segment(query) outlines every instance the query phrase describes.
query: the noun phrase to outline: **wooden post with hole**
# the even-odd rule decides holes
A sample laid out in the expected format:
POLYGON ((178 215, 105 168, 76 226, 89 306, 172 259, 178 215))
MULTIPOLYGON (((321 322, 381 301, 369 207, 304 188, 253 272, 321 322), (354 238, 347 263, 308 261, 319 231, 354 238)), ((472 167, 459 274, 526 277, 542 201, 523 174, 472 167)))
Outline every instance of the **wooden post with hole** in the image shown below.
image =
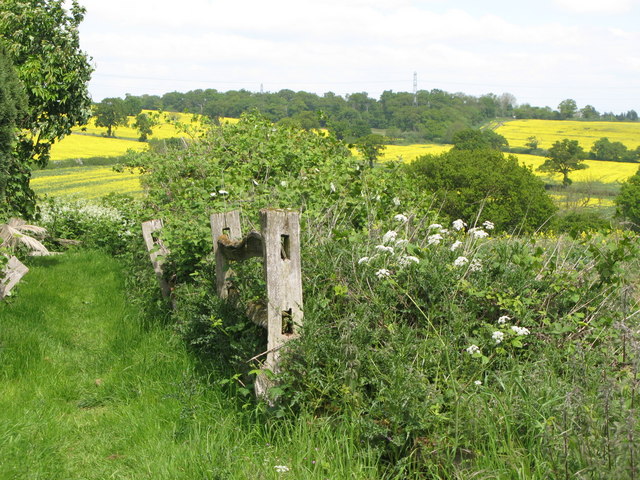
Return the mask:
POLYGON ((21 279, 27 273, 29 269, 14 256, 9 258, 9 259, 5 267, 2 272, 3 274, 2 280, 0 280, 0 299, 2 299, 6 296, 9 295, 12 289, 21 279))
POLYGON ((169 299, 171 294, 170 284, 164 276, 163 265, 165 257, 169 254, 169 250, 165 247, 159 236, 158 232, 162 230, 163 226, 163 221, 159 219, 147 221, 142 223, 142 231, 144 240, 155 272, 158 279, 163 298, 169 299))
POLYGON ((240 213, 237 209, 233 211, 224 213, 213 213, 210 217, 210 221, 216 266, 215 272, 216 278, 216 288, 217 294, 220 298, 225 299, 229 297, 230 279, 233 273, 229 268, 227 259, 219 245, 218 239, 224 235, 231 242, 238 240, 242 238, 240 222, 240 213))

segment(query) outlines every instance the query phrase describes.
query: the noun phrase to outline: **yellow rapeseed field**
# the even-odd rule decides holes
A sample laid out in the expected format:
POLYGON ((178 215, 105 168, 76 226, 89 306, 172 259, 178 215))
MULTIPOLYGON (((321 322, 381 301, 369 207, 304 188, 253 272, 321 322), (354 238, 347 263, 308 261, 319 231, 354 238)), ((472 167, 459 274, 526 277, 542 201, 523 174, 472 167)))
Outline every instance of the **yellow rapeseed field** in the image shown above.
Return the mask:
MULTIPOLYGON (((586 160, 584 163, 589 167, 582 170, 577 170, 569 174, 570 180, 581 182, 592 181, 596 181, 604 183, 612 183, 624 181, 637 172, 640 165, 637 163, 615 162, 609 162, 593 160, 586 160)), ((549 176, 549 174, 538 172, 535 170, 545 161, 545 157, 523 154, 518 154, 517 156, 520 162, 524 165, 530 166, 537 175, 545 176, 549 176)), ((551 176, 551 178, 558 181, 562 181, 562 175, 556 174, 551 176)))
POLYGON ((51 153, 51 160, 55 161, 69 159, 82 159, 94 157, 104 157, 121 156, 129 149, 137 151, 141 151, 147 149, 147 144, 142 142, 117 138, 100 137, 91 135, 72 134, 64 138, 52 146, 51 153))
POLYGON ((383 161, 399 160, 404 162, 409 163, 421 156, 428 154, 439 154, 448 151, 451 147, 451 145, 428 144, 414 144, 410 145, 387 145, 380 158, 383 161))
POLYGON ((127 171, 121 173, 114 171, 111 167, 95 166, 87 166, 85 167, 74 167, 34 171, 31 183, 32 188, 40 195, 45 194, 53 196, 77 196, 88 199, 100 197, 113 192, 117 193, 140 194, 142 190, 138 174, 127 171))
POLYGON ((612 142, 617 141, 621 142, 630 150, 640 146, 640 122, 612 122, 553 120, 522 119, 506 121, 498 126, 495 131, 504 136, 512 147, 525 147, 529 137, 536 136, 540 148, 548 149, 554 142, 564 139, 577 140, 586 151, 590 150, 594 142, 604 137, 608 138, 612 142))

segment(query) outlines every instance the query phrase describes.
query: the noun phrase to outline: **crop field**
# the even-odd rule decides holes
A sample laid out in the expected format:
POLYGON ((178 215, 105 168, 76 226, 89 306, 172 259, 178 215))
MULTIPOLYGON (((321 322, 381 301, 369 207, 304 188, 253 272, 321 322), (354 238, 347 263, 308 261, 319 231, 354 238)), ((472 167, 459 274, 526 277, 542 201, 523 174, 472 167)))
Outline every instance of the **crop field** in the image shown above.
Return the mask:
POLYGON ((61 196, 75 196, 87 199, 96 198, 112 193, 138 194, 142 192, 138 174, 125 171, 121 173, 115 171, 110 167, 92 166, 74 167, 34 171, 31 183, 32 188, 40 195, 61 196))
MULTIPOLYGON (((604 183, 615 183, 624 181, 638 171, 640 164, 636 163, 616 162, 609 162, 593 160, 587 160, 584 162, 588 168, 571 172, 569 176, 574 181, 583 182, 596 181, 604 183)), ((523 154, 516 155, 522 164, 530 166, 537 175, 543 176, 558 181, 562 181, 562 176, 558 174, 550 176, 535 170, 545 161, 545 157, 523 154)))
POLYGON ((411 145, 387 145, 385 149, 382 153, 381 160, 384 161, 399 160, 408 163, 423 155, 430 154, 439 154, 448 151, 451 147, 450 145, 430 144, 413 144, 411 145))
POLYGON ((110 138, 92 135, 72 134, 64 138, 52 146, 51 153, 51 161, 55 161, 71 159, 83 159, 95 157, 114 157, 124 155, 128 149, 140 151, 147 149, 147 144, 142 142, 131 140, 116 138, 110 138))
POLYGON ((507 121, 498 126, 495 131, 507 139, 511 147, 525 147, 528 137, 535 136, 539 143, 539 147, 546 149, 552 146, 554 142, 567 138, 571 140, 577 140, 586 151, 590 150, 594 142, 604 137, 608 138, 611 142, 618 141, 622 143, 630 150, 640 146, 640 122, 604 122, 524 119, 507 121))

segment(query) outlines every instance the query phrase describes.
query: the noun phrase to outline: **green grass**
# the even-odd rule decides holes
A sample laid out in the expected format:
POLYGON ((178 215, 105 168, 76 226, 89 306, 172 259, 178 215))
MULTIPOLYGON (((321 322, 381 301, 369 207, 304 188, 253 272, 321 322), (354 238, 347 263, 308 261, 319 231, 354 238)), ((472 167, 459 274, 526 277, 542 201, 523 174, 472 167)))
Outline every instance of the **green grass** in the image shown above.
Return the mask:
POLYGON ((201 369, 171 329, 155 321, 141 321, 146 316, 126 300, 123 268, 111 258, 98 252, 81 252, 31 260, 31 270, 8 300, 0 306, 0 479, 282 479, 273 466, 286 464, 288 479, 375 479, 376 459, 372 452, 353 444, 351 426, 303 416, 293 420, 272 420, 247 400, 240 401, 221 386, 224 382, 201 369))

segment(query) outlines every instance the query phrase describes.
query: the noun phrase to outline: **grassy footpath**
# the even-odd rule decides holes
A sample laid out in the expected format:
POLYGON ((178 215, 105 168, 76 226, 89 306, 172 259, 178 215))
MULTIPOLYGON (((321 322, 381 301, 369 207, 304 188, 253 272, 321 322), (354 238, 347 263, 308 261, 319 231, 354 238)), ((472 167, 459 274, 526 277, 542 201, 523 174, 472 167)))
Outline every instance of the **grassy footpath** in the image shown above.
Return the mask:
POLYGON ((97 252, 81 252, 31 260, 31 270, 18 287, 17 295, 0 305, 0 479, 272 479, 286 477, 300 479, 375 479, 375 456, 354 446, 348 428, 305 417, 292 421, 266 421, 260 413, 229 395, 220 382, 199 373, 195 362, 169 327, 142 321, 143 315, 127 302, 122 267, 110 257, 97 252), (282 465, 289 471, 282 473, 274 467, 282 465))

